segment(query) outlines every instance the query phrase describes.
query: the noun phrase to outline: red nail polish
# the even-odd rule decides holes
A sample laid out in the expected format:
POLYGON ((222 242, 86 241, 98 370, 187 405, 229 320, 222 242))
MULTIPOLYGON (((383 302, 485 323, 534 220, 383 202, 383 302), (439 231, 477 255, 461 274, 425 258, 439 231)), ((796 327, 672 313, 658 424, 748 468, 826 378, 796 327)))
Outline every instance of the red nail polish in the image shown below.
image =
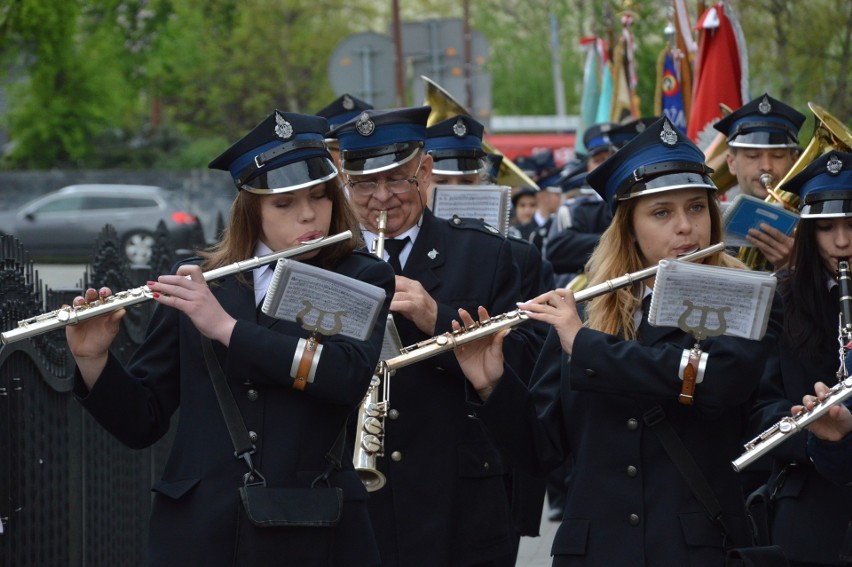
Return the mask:
POLYGON ((156 299, 160 297, 160 293, 156 292, 153 293, 153 298, 156 299))

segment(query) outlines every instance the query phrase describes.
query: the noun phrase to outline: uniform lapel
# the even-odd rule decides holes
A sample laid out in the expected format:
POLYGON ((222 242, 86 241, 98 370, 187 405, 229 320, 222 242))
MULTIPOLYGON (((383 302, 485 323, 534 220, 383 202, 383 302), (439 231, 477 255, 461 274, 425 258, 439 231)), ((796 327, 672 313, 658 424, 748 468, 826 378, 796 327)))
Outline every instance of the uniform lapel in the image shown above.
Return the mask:
POLYGON ((446 254, 449 246, 443 231, 437 230, 436 223, 440 222, 427 208, 424 213, 421 227, 405 265, 401 275, 418 281, 427 292, 438 286, 441 280, 440 271, 446 261, 446 254))

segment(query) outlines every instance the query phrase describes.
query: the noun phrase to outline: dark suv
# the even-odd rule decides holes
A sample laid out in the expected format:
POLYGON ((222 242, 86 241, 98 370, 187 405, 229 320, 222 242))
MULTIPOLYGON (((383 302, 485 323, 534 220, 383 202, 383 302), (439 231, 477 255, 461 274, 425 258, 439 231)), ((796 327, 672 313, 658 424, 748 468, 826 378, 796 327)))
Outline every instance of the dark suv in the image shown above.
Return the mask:
POLYGON ((201 244, 192 240, 199 234, 197 217, 176 203, 172 195, 163 188, 152 186, 112 184, 87 184, 69 186, 43 196, 24 205, 16 211, 0 212, 0 234, 12 234, 20 240, 32 259, 39 261, 85 261, 89 259, 96 238, 106 223, 115 227, 128 260, 133 264, 146 264, 150 261, 154 242, 153 234, 160 220, 165 221, 177 257, 190 256, 192 247, 201 244))

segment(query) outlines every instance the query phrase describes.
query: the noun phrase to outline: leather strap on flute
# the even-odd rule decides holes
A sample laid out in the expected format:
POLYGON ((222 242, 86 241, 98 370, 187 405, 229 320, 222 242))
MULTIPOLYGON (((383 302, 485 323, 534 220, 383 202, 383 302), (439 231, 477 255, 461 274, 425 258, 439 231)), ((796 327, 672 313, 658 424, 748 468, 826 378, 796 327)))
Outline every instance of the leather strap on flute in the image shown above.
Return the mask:
POLYGON ((700 350, 697 345, 691 349, 685 349, 682 357, 679 374, 682 381, 682 387, 678 399, 679 403, 686 405, 692 405, 694 401, 696 385, 702 381, 707 360, 708 355, 700 350))
POLYGON ((313 334, 307 339, 300 339, 297 346, 296 355, 291 366, 291 370, 290 374, 294 379, 292 387, 300 391, 304 390, 307 383, 313 381, 321 353, 322 347, 319 343, 319 336, 313 334), (298 347, 302 347, 301 351, 298 347))

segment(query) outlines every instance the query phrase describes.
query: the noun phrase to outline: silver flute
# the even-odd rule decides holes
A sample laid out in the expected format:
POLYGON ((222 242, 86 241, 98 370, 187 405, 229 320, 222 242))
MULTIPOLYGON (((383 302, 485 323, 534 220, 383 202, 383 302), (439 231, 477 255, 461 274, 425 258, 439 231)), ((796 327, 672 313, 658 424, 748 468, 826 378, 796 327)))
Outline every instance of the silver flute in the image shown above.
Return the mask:
POLYGON ((739 472, 791 437, 805 429, 808 425, 824 416, 830 408, 845 401, 852 396, 852 377, 849 377, 846 365, 846 356, 849 350, 849 344, 852 339, 852 289, 849 263, 841 260, 838 264, 838 282, 840 289, 840 299, 839 348, 840 364, 837 374, 838 383, 831 388, 822 401, 817 401, 811 410, 802 410, 794 415, 784 417, 777 423, 744 445, 745 452, 732 462, 733 468, 739 472))
MULTIPOLYGON (((0 344, 7 344, 35 336, 131 306, 153 298, 153 293, 146 284, 139 287, 117 293, 102 299, 76 306, 68 306, 18 322, 18 327, 0 334, 0 344)), ((315 239, 300 245, 266 255, 252 258, 208 271, 203 273, 204 280, 208 282, 219 278, 253 269, 286 258, 298 256, 326 246, 347 240, 352 237, 352 232, 348 230, 337 234, 315 239)))
MULTIPOLYGON (((465 344, 515 326, 527 320, 529 316, 522 310, 516 310, 494 316, 457 331, 447 332, 410 346, 403 348, 400 355, 380 362, 377 372, 384 371, 392 373, 401 368, 450 350, 465 344)), ((580 303, 630 285, 656 275, 659 266, 655 265, 623 276, 611 279, 578 292, 574 294, 575 302, 580 303)), ((724 250, 725 244, 721 242, 703 249, 681 256, 677 260, 692 261, 701 259, 724 250)))

